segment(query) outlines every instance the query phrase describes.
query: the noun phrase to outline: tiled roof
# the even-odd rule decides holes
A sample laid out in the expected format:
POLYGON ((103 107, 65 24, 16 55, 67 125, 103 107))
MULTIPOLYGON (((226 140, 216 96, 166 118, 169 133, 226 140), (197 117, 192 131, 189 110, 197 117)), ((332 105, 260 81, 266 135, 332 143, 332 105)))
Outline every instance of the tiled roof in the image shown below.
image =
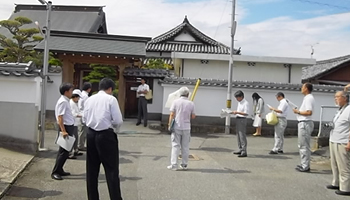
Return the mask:
POLYGON ((146 51, 154 51, 175 52, 203 53, 220 54, 230 54, 230 48, 227 46, 215 40, 204 34, 192 25, 190 23, 185 16, 184 22, 167 32, 161 35, 156 37, 149 42, 146 47, 146 51), (186 31, 190 33, 197 41, 192 42, 176 41, 173 40, 176 36, 182 33, 182 31, 186 31))
POLYGON ((153 59, 161 59, 164 63, 169 65, 173 65, 173 62, 172 58, 161 58, 157 57, 159 58, 155 57, 153 58, 151 57, 147 57, 147 58, 143 60, 143 64, 145 65, 146 63, 147 65, 149 61, 153 59))
MULTIPOLYGON (((87 33, 65 32, 63 31, 53 31, 50 36, 49 47, 50 51, 63 53, 90 54, 104 55, 121 56, 126 56, 145 57, 146 53, 145 48, 146 43, 152 38, 127 36, 110 35, 87 33)), ((42 41, 34 48, 40 50, 44 50, 44 41, 42 41)))
POLYGON ((315 65, 311 66, 304 67, 303 70, 302 78, 303 80, 307 79, 311 79, 321 75, 328 72, 328 71, 337 67, 347 62, 350 62, 350 55, 346 55, 348 56, 344 56, 326 60, 318 61, 317 61, 315 65))
POLYGON ((4 76, 29 77, 35 77, 40 75, 40 70, 35 68, 35 64, 32 62, 28 62, 30 63, 0 63, 0 75, 4 76))
POLYGON ((173 75, 168 71, 170 70, 160 69, 149 69, 131 68, 126 68, 124 71, 124 76, 131 77, 147 77, 158 78, 162 78, 167 77, 173 75))
MULTIPOLYGON (((232 83, 232 87, 235 88, 257 89, 278 90, 285 90, 300 91, 302 84, 290 84, 286 83, 268 82, 245 81, 233 81, 232 83)), ((165 79, 161 80, 160 79, 160 83, 166 84, 179 85, 195 85, 197 81, 198 80, 194 78, 166 77, 165 79)), ((201 81, 200 86, 217 87, 228 87, 228 81, 226 80, 212 79, 201 79, 201 81)), ((336 86, 322 85, 313 85, 314 87, 314 91, 321 92, 334 92, 339 90, 343 90, 343 87, 336 86)))
MULTIPOLYGON (((3 76, 7 76, 26 77, 33 77, 40 76, 41 74, 41 69, 36 68, 35 64, 31 61, 27 63, 4 63, 0 62, 0 75, 3 76)), ((62 68, 59 66, 49 66, 48 72, 51 73, 60 73, 62 72, 62 68)))

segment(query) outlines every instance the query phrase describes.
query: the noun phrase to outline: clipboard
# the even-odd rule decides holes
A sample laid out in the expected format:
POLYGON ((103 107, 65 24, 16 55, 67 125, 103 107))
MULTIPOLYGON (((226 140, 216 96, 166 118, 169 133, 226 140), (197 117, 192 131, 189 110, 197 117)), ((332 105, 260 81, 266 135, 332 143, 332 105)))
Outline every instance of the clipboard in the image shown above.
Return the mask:
POLYGON ((64 149, 68 151, 71 151, 73 146, 76 139, 77 138, 68 135, 65 139, 60 131, 59 134, 56 140, 56 144, 63 148, 64 149))

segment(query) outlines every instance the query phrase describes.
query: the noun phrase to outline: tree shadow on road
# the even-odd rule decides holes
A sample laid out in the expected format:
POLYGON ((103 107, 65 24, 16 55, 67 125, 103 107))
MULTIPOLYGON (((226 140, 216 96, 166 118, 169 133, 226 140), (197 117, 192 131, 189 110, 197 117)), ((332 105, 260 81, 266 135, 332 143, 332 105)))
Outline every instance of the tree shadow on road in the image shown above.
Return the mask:
POLYGON ((43 191, 38 189, 25 187, 13 186, 12 186, 10 190, 8 192, 6 196, 11 197, 16 197, 28 199, 40 199, 45 197, 54 196, 58 196, 62 194, 62 192, 61 191, 51 190, 43 191))
POLYGON ((311 169, 310 172, 312 174, 332 174, 332 170, 315 170, 311 169))
POLYGON ((225 173, 229 174, 238 173, 251 173, 251 171, 245 170, 233 170, 228 168, 220 169, 209 169, 197 168, 199 169, 194 168, 190 168, 186 171, 194 172, 209 173, 214 173, 221 174, 225 173))
POLYGON ((143 179, 140 177, 128 177, 120 176, 120 181, 122 182, 128 180, 133 181, 137 181, 143 179))
POLYGON ((249 154, 248 157, 251 158, 256 158, 271 159, 293 159, 291 158, 286 156, 282 156, 280 153, 280 155, 276 154, 278 155, 259 155, 249 154))

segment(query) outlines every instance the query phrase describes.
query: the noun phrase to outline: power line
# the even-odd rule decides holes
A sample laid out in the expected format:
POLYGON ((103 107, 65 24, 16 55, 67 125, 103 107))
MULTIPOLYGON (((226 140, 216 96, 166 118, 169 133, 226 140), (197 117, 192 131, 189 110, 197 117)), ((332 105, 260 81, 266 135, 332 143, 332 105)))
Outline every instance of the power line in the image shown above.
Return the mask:
POLYGON ((322 6, 326 6, 328 7, 340 9, 350 11, 350 7, 343 6, 332 4, 318 2, 309 0, 290 0, 292 1, 296 1, 306 3, 318 5, 322 6))

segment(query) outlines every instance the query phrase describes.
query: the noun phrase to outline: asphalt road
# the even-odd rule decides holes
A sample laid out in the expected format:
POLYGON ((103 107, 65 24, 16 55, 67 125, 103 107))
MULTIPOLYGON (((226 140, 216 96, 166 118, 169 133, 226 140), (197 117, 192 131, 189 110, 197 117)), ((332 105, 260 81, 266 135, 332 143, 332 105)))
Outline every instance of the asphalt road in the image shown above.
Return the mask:
MULTIPOLYGON (((120 134, 119 138, 120 148, 120 166, 121 188, 124 200, 250 200, 307 200, 349 199, 336 195, 333 191, 325 189, 325 185, 330 183, 332 177, 329 162, 326 158, 314 154, 311 173, 304 173, 296 172, 294 168, 299 162, 299 156, 297 146, 297 138, 285 138, 285 154, 273 155, 268 154, 273 144, 273 138, 253 137, 248 137, 248 158, 239 158, 232 154, 232 150, 236 150, 237 144, 235 135, 212 134, 192 137, 190 154, 194 157, 189 161, 189 171, 171 171, 166 168, 170 159, 170 135, 152 133, 154 134, 120 134)), ((65 170, 73 174, 62 181, 55 181, 50 178, 50 173, 54 164, 57 148, 53 143, 55 132, 49 131, 46 141, 50 142, 49 151, 40 153, 18 179, 3 199, 8 200, 30 200, 34 199, 47 200, 87 200, 86 193, 85 170, 85 155, 80 157, 76 160, 68 160, 65 166, 65 170)), ((101 172, 99 180, 100 196, 101 200, 109 199, 106 183, 103 170, 101 172)))

